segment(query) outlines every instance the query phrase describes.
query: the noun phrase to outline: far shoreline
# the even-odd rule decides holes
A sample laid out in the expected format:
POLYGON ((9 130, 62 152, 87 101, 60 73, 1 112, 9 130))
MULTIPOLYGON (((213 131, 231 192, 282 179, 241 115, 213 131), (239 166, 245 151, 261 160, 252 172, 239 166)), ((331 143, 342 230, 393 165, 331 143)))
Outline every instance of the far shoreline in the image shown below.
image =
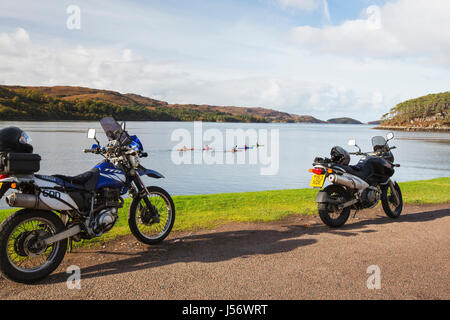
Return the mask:
MULTIPOLYGON (((175 120, 123 120, 119 119, 116 121, 123 122, 151 122, 174 123, 190 123, 200 121, 204 123, 221 124, 266 124, 270 125, 277 124, 287 124, 322 125, 326 125, 345 126, 349 125, 354 126, 371 126, 373 127, 370 129, 381 130, 402 131, 407 132, 439 132, 450 133, 450 127, 421 127, 399 126, 376 126, 376 124, 363 123, 359 124, 353 123, 344 123, 312 122, 231 122, 206 121, 196 120, 191 121, 175 120)), ((32 120, 28 119, 18 120, 4 120, 0 119, 0 122, 42 122, 44 123, 59 122, 63 123, 68 122, 77 122, 84 123, 97 122, 100 120, 90 120, 78 119, 70 120, 66 119, 44 120, 32 120)))
POLYGON ((404 131, 409 132, 446 132, 450 133, 450 127, 419 127, 399 126, 379 126, 372 129, 381 130, 404 131))
MULTIPOLYGON (((375 124, 363 123, 345 123, 319 122, 246 122, 224 121, 213 121, 191 120, 130 120, 116 119, 116 121, 121 122, 150 122, 173 123, 187 123, 200 122, 204 123, 231 124, 240 124, 238 123, 247 124, 294 124, 317 125, 325 125, 348 126, 370 126, 374 128, 375 124)), ((28 119, 20 119, 22 120, 14 119, 15 120, 8 119, 4 120, 0 118, 0 122, 41 122, 45 123, 54 122, 78 122, 82 123, 87 122, 98 122, 102 119, 95 120, 77 119, 69 120, 71 119, 57 119, 51 120, 36 119, 32 120, 28 119)))

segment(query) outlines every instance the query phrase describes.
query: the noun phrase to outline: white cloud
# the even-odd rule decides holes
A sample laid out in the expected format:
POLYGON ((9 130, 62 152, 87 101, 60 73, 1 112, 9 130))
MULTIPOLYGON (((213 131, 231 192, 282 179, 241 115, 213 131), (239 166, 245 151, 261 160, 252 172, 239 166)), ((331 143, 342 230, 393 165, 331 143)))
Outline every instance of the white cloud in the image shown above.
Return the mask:
POLYGON ((260 107, 266 107, 293 113, 314 115, 322 112, 331 117, 351 113, 356 113, 362 104, 367 105, 355 92, 342 85, 337 87, 324 83, 304 80, 298 77, 266 74, 254 75, 242 73, 223 73, 216 70, 206 73, 176 62, 154 61, 138 55, 129 48, 117 47, 102 47, 93 49, 78 45, 71 47, 59 47, 48 42, 44 45, 34 42, 23 28, 10 33, 0 33, 0 84, 19 85, 69 85, 114 90, 124 93, 128 92, 140 94, 174 103, 187 103, 260 107), (217 72, 221 76, 212 76, 217 72))
POLYGON ((450 66, 450 6, 450 0, 398 0, 393 2, 389 2, 381 8, 372 5, 364 11, 360 19, 346 21, 336 26, 325 26, 321 28, 315 28, 308 26, 301 26, 292 30, 292 35, 295 42, 303 47, 326 53, 370 57, 403 57, 407 56, 426 57, 431 61, 450 66))
POLYGON ((326 20, 327 20, 327 23, 331 23, 331 16, 329 10, 329 8, 327 0, 323 0, 324 15, 326 20))
POLYGON ((145 92, 149 94, 155 94, 163 92, 161 84, 166 83, 166 87, 183 80, 188 83, 189 76, 179 71, 175 63, 169 64, 162 61, 157 62, 141 57, 135 56, 130 48, 114 47, 87 48, 79 45, 72 47, 59 47, 52 43, 40 44, 34 43, 24 29, 20 28, 11 33, 0 32, 0 84, 32 85, 77 85, 130 92, 145 92))
POLYGON ((21 56, 27 52, 23 49, 30 44, 30 39, 28 33, 22 28, 17 28, 14 32, 10 33, 0 33, 0 47, 3 55, 8 56, 18 54, 21 56))

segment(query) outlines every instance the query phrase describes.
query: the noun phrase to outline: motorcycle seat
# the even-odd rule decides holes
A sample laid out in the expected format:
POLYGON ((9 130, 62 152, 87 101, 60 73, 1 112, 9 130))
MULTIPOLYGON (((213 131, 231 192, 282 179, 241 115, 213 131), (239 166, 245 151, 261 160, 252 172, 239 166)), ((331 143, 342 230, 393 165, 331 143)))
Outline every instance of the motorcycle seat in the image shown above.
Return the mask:
POLYGON ((361 165, 363 166, 357 165, 353 166, 342 166, 345 170, 348 173, 356 176, 362 179, 367 178, 365 177, 369 176, 369 169, 367 166, 361 165))
POLYGON ((91 170, 76 176, 53 175, 53 177, 55 177, 60 179, 72 185, 78 186, 82 188, 83 189, 90 191, 95 190, 99 176, 99 170, 97 169, 93 169, 91 170))

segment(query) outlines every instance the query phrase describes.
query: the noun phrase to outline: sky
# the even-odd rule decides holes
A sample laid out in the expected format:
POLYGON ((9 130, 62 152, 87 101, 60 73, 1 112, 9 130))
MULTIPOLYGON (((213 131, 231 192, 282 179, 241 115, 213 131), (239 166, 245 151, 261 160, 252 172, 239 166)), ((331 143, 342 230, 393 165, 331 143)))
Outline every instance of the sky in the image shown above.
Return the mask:
POLYGON ((168 0, 128 1, 108 0, 70 1, 60 0, 32 1, 16 0, 0 2, 0 84, 49 86, 68 85, 114 90, 123 93, 135 93, 169 102, 269 108, 301 115, 311 115, 320 119, 348 116, 364 121, 377 120, 399 102, 431 93, 449 91, 450 84, 450 0, 168 0))

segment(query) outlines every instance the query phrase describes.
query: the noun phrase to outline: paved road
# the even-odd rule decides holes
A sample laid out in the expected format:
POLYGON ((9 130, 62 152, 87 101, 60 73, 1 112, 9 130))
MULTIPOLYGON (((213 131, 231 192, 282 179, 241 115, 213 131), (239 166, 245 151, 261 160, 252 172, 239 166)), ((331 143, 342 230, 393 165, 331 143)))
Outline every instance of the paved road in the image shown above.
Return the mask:
POLYGON ((216 230, 175 234, 161 245, 154 247, 142 246, 132 236, 107 244, 104 248, 88 250, 83 248, 67 255, 61 267, 45 281, 31 286, 13 283, 0 278, 0 299, 273 299, 450 299, 450 204, 443 205, 407 206, 404 215, 397 221, 386 217, 379 208, 360 213, 356 219, 351 219, 343 229, 332 230, 322 224, 317 217, 296 216, 280 222, 260 224, 247 223, 222 226, 216 230), (66 268, 74 264, 81 267, 81 290, 68 290, 66 268), (368 290, 367 285, 368 267, 374 265, 379 266, 381 289, 368 290))

